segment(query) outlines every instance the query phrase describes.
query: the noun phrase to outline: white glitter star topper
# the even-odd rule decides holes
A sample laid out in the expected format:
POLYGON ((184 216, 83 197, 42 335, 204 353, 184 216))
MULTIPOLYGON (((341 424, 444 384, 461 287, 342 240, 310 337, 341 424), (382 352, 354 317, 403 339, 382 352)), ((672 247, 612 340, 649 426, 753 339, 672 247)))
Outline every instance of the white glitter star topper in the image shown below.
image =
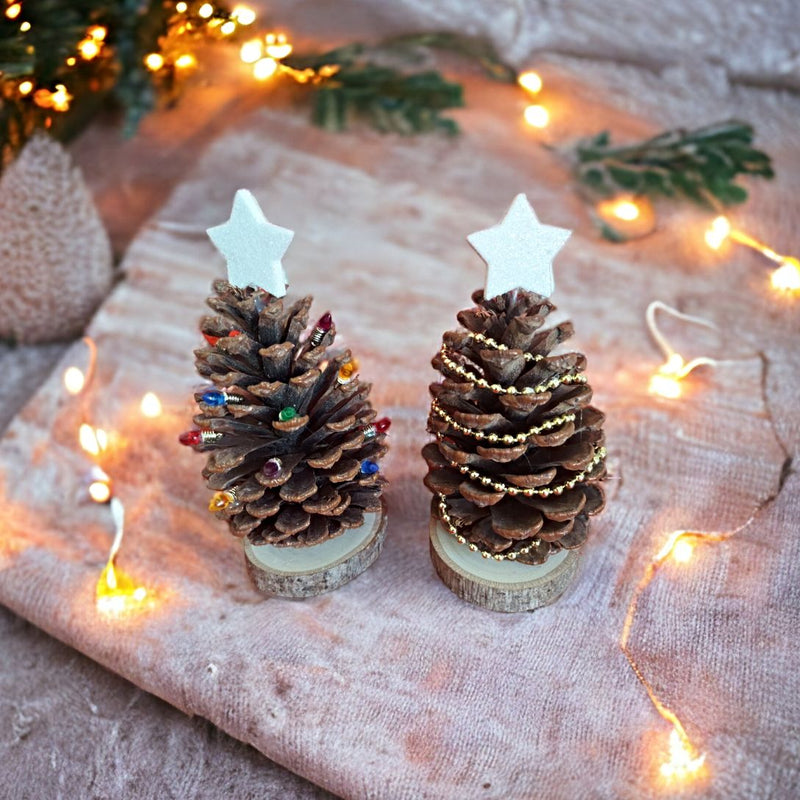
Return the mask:
POLYGON ((228 280, 231 284, 239 287, 254 286, 262 288, 277 298, 286 295, 287 278, 281 260, 293 238, 294 232, 273 224, 268 221, 252 193, 245 189, 239 189, 235 195, 230 219, 223 224, 207 229, 208 236, 227 262, 228 280))
POLYGON ((552 262, 571 234, 570 230, 542 224, 524 194, 517 194, 502 222, 492 227, 470 234, 467 238, 470 244, 487 264, 487 275, 484 293, 485 299, 490 299, 513 289, 520 288, 534 292, 544 297, 549 297, 554 289, 552 262))

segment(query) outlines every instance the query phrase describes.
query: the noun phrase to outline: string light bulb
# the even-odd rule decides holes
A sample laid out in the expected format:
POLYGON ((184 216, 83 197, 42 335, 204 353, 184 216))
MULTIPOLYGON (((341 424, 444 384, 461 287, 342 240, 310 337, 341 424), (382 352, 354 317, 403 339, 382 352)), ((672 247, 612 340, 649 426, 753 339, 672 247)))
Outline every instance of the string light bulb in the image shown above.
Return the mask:
POLYGON ((63 381, 66 391, 72 395, 78 395, 83 389, 85 385, 85 376, 82 370, 75 366, 71 366, 66 369, 63 376, 63 381))
POLYGON ((56 91, 51 95, 52 107, 55 111, 64 112, 68 110, 70 102, 74 97, 70 94, 69 94, 64 84, 56 84, 56 91))
POLYGON ((669 399, 677 399, 682 393, 681 381, 695 369, 701 366, 716 366, 718 361, 707 357, 699 357, 687 362, 671 345, 658 327, 655 314, 660 310, 684 321, 714 329, 717 327, 705 320, 682 313, 659 301, 652 301, 646 311, 646 321, 649 332, 664 354, 666 360, 651 377, 649 385, 649 393, 669 399))
POLYGON ((161 416, 163 410, 161 402, 157 395, 152 392, 147 392, 142 398, 140 408, 142 415, 152 419, 161 416))
POLYGON ((199 8, 197 14, 203 19, 209 19, 213 15, 214 11, 214 7, 209 3, 203 3, 199 8))
POLYGON ((89 455, 97 456, 108 448, 108 437, 106 433, 103 429, 93 427, 87 423, 82 423, 79 429, 79 444, 89 455))
POLYGON ((96 41, 104 41, 107 35, 107 30, 104 26, 100 25, 95 25, 88 28, 87 35, 96 41))
POLYGON ((34 87, 33 81, 28 80, 24 80, 19 84, 18 89, 19 93, 23 96, 26 96, 30 94, 34 87))
POLYGON ((237 25, 233 20, 228 20, 220 26, 220 31, 223 35, 227 36, 232 34, 236 31, 237 25))
POLYGON ((184 53, 178 57, 175 61, 175 66, 179 68, 186 69, 196 66, 196 60, 193 55, 188 53, 184 53))
POLYGON ((151 71, 155 72, 161 69, 164 65, 164 59, 162 55, 153 51, 145 56, 144 61, 145 66, 151 71))
POLYGON ((30 22, 26 20, 21 23, 19 29, 21 33, 25 33, 29 31, 31 28, 31 24, 30 22))
POLYGON ((103 615, 110 617, 119 617, 141 608, 148 599, 148 591, 115 566, 124 533, 124 507, 117 498, 110 498, 110 508, 115 527, 115 535, 107 562, 98 580, 95 591, 97 611, 103 615))
POLYGON ((21 4, 17 2, 18 3, 13 3, 6 8, 5 14, 7 18, 12 20, 17 18, 21 12, 21 4))
POLYGON ((260 81, 266 81, 275 74, 278 68, 278 62, 272 58, 261 58, 253 65, 253 76, 260 81))
POLYGON ((88 62, 100 54, 100 45, 92 38, 86 38, 79 43, 78 47, 81 57, 88 62))
POLYGON ((248 26, 254 22, 256 18, 256 13, 251 8, 244 6, 235 6, 231 13, 231 16, 239 25, 248 26))
POLYGON ((518 76, 518 85, 531 94, 537 94, 542 90, 543 84, 542 79, 538 73, 534 71, 525 71, 518 76))
POLYGON ((703 768, 706 758, 705 754, 699 754, 685 735, 683 737, 677 727, 673 727, 669 736, 667 760, 660 765, 660 774, 669 781, 678 781, 683 782, 697 777, 703 768))
POLYGON ((545 107, 541 105, 529 105, 525 108, 524 115, 525 122, 530 126, 541 129, 548 126, 550 118, 549 113, 545 107))
POLYGON ((240 58, 242 62, 249 64, 257 62, 263 56, 263 47, 261 39, 254 39, 244 43, 240 49, 240 58))
POLYGON ((179 2, 177 2, 175 8, 178 13, 182 14, 186 12, 188 8, 188 4, 182 0, 179 2))
POLYGON ((771 286, 777 291, 789 293, 800 292, 800 262, 797 258, 780 254, 767 245, 744 232, 733 227, 728 219, 724 216, 718 216, 711 223, 704 235, 707 245, 714 250, 719 250, 724 242, 729 239, 759 253, 779 266, 772 273, 770 279, 771 286))
POLYGON ((265 38, 265 52, 267 56, 279 61, 289 56, 293 50, 293 45, 289 43, 285 34, 281 33, 268 33, 265 38))

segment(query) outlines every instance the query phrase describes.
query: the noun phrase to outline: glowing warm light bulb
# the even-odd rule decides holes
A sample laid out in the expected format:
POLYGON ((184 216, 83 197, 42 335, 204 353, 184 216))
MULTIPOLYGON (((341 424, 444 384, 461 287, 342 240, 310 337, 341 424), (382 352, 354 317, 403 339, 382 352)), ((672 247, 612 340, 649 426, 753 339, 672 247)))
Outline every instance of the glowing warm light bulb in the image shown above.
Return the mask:
POLYGON ((186 12, 188 8, 188 3, 182 1, 177 3, 176 4, 175 8, 178 13, 182 13, 186 12))
POLYGON ((69 66, 73 66, 77 63, 77 59, 75 57, 71 56, 67 58, 65 63, 69 66))
POLYGON ((248 64, 257 62, 263 56, 263 46, 261 40, 257 39, 253 39, 243 44, 240 50, 240 57, 241 61, 248 64))
POLYGON ((230 35, 234 33, 237 27, 236 23, 232 20, 228 20, 220 26, 220 32, 224 35, 230 35))
POLYGON ((292 53, 293 47, 288 41, 284 33, 269 33, 265 39, 266 45, 265 50, 266 54, 271 58, 278 60, 285 58, 292 53))
POLYGON ((28 95, 33 90, 34 86, 33 82, 29 80, 24 80, 19 84, 18 89, 19 93, 24 96, 28 95))
POLYGON ((253 74, 256 79, 262 81, 266 80, 273 76, 277 70, 279 64, 272 58, 262 58, 255 63, 253 67, 253 74))
POLYGON ((524 112, 524 118, 527 124, 533 127, 540 128, 545 128, 549 123, 549 113, 545 107, 541 105, 528 105, 524 112))
POLYGON ((52 108, 56 111, 63 112, 68 111, 70 102, 74 97, 70 94, 69 94, 64 84, 57 84, 55 92, 51 95, 52 108))
POLYGON ((680 379, 684 376, 684 372, 686 365, 683 358, 677 353, 672 353, 667 360, 651 378, 649 386, 650 393, 659 395, 666 398, 675 399, 679 397, 681 393, 680 379))
POLYGON ((198 14, 201 18, 206 19, 210 18, 213 14, 214 10, 213 6, 209 3, 203 3, 198 10, 198 14))
POLYGON ((693 555, 694 547, 692 543, 682 537, 676 541, 672 550, 672 556, 675 561, 679 563, 688 563, 693 555))
POLYGON ((96 588, 96 606, 99 612, 106 616, 119 617, 141 605, 147 598, 147 591, 144 587, 136 585, 133 580, 120 570, 116 569, 112 559, 108 562, 101 575, 96 588))
POLYGON ((540 92, 543 86, 543 81, 537 72, 533 71, 526 71, 519 75, 518 80, 518 84, 524 89, 532 94, 540 92))
POLYGON ((96 429, 84 422, 79 429, 79 442, 81 447, 90 454, 97 456, 103 451, 107 449, 108 443, 107 433, 101 429, 96 429))
POLYGON ((16 19, 19 15, 21 11, 21 3, 13 3, 6 8, 5 14, 8 19, 16 19))
POLYGON ((23 21, 20 25, 20 32, 24 33, 29 31, 31 28, 31 23, 28 21, 23 21))
POLYGON ((248 7, 244 6, 236 6, 231 13, 232 18, 234 18, 238 24, 245 26, 252 24, 256 18, 256 13, 248 7))
POLYGON ((94 39, 88 38, 79 43, 78 47, 81 57, 85 60, 91 60, 97 56, 100 52, 100 47, 94 39))
POLYGON ((190 54, 186 53, 179 56, 174 62, 176 67, 185 69, 192 67, 196 65, 196 60, 194 56, 190 54))
POLYGON ((66 391, 72 395, 77 395, 83 390, 85 383, 85 376, 82 370, 76 367, 72 366, 66 369, 64 373, 63 380, 66 391))
POLYGON ((785 257, 783 265, 772 272, 771 279, 771 284, 773 288, 779 291, 792 292, 796 292, 800 291, 800 261, 791 257, 785 257))
POLYGON ((111 492, 110 485, 104 481, 97 480, 91 483, 88 489, 89 495, 94 502, 101 504, 108 502, 111 497, 111 492))
POLYGON ((632 221, 638 218, 640 214, 639 208, 636 203, 630 200, 620 200, 615 203, 613 210, 613 214, 619 219, 625 221, 632 221))
POLYGON ((711 249, 718 250, 731 232, 731 225, 727 218, 723 216, 719 216, 712 221, 705 234, 705 240, 707 244, 711 249))
POLYGON ((148 418, 156 418, 162 414, 162 405, 160 400, 156 394, 152 392, 148 392, 143 396, 140 407, 142 415, 148 418))
POLYGON ((147 55, 144 60, 145 65, 149 70, 154 72, 160 70, 164 64, 164 58, 158 53, 153 52, 147 55))
POLYGON ((88 36, 97 41, 104 41, 107 34, 107 30, 104 26, 96 25, 89 28, 87 32, 88 36))
POLYGON ((661 775, 670 780, 685 781, 697 776, 700 772, 705 762, 705 754, 697 754, 689 739, 681 736, 677 728, 673 728, 669 738, 669 759, 660 766, 661 775))

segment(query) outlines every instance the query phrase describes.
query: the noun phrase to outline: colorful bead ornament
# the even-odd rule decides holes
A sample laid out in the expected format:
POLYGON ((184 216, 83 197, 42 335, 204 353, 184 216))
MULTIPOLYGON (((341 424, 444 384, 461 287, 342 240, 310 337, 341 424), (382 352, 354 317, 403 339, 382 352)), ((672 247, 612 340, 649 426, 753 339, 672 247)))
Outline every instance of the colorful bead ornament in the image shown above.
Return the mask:
POLYGON ((312 347, 317 347, 321 342, 327 332, 331 329, 333 322, 330 312, 326 312, 318 321, 310 337, 310 343, 312 347))
POLYGON ((297 414, 297 410, 293 407, 284 407, 279 413, 278 417, 281 422, 291 421, 297 414))
POLYGON ((216 492, 211 499, 208 508, 210 512, 218 512, 224 510, 234 502, 236 498, 235 493, 231 490, 216 492))
POLYGON ((378 435, 386 433, 391 425, 391 420, 387 417, 383 418, 365 426, 363 430, 365 439, 370 439, 374 438, 378 435))
POLYGON ((366 459, 361 462, 360 470, 362 474, 367 475, 372 475, 378 472, 379 468, 378 464, 371 460, 366 459))
MULTIPOLYGON (((205 333, 202 334, 210 346, 215 346, 219 340, 224 337, 220 337, 205 333)), ((232 329, 227 336, 230 337, 234 337, 242 335, 241 331, 236 329, 232 329)))
POLYGON ((271 458, 265 462, 261 469, 262 474, 269 479, 273 479, 279 476, 282 470, 282 461, 278 458, 271 458))
POLYGON ((337 379, 338 383, 343 385, 351 382, 354 378, 359 365, 355 359, 343 363, 338 372, 337 379))
POLYGON ((203 392, 201 396, 201 402, 210 407, 220 407, 227 404, 240 404, 246 402, 239 396, 218 390, 214 389, 203 392))
POLYGON ((194 446, 217 441, 222 437, 222 433, 206 430, 201 430, 195 429, 181 433, 178 438, 180 443, 186 446, 194 446))

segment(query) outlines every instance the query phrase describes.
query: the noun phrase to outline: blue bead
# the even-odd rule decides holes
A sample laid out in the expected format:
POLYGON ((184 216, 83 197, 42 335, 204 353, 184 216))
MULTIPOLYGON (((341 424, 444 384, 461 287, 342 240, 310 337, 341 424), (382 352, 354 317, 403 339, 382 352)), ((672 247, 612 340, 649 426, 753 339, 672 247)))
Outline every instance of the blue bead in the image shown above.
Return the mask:
POLYGON ((222 392, 215 390, 209 390, 202 394, 201 400, 204 404, 213 407, 218 407, 224 405, 226 401, 225 394, 222 392))
POLYGON ((379 471, 379 467, 377 463, 368 459, 364 459, 361 464, 361 473, 367 475, 371 475, 379 471))

